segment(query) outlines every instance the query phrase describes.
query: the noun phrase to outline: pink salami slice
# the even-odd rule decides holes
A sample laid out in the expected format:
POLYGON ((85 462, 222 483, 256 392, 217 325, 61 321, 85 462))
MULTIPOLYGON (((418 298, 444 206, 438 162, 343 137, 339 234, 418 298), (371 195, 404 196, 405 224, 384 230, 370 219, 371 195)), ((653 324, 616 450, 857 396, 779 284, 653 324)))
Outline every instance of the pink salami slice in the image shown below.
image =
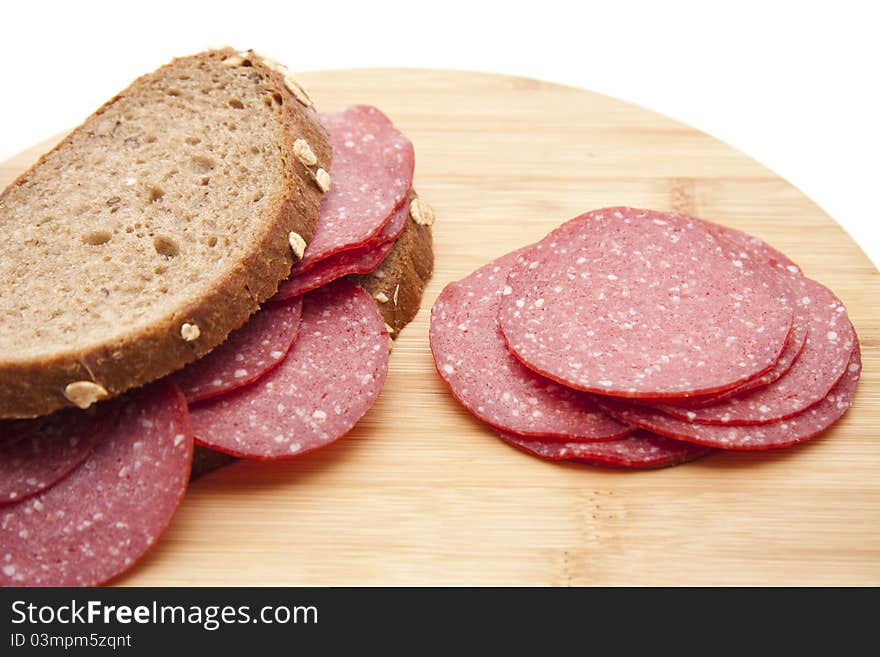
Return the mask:
POLYGON ((347 280, 340 280, 311 292, 304 297, 302 321, 299 336, 287 357, 277 368, 252 385, 191 407, 191 416, 197 441, 205 446, 240 457, 259 459, 277 459, 296 456, 329 444, 348 432, 373 404, 385 380, 388 360, 388 334, 375 303, 364 289, 347 280))
POLYGON ((285 281, 274 298, 276 300, 304 294, 345 276, 352 274, 362 274, 374 271, 385 259, 394 247, 395 242, 391 241, 372 247, 346 250, 330 256, 320 261, 304 272, 291 279, 285 281))
POLYGON ((318 261, 306 270, 296 274, 282 283, 272 300, 281 300, 300 295, 347 275, 368 273, 376 269, 388 255, 394 246, 394 242, 405 225, 409 210, 408 206, 405 202, 394 213, 392 218, 380 232, 378 237, 379 243, 371 243, 367 246, 342 251, 318 261))
POLYGON ((0 584, 12 586, 93 586, 104 583, 131 568, 158 539, 170 522, 185 492, 189 475, 193 446, 184 399, 174 386, 165 381, 120 398, 120 414, 115 429, 98 442, 86 461, 54 486, 36 496, 0 510, 0 584))
POLYGON ((612 208, 591 212, 567 222, 523 254, 509 276, 498 317, 510 350, 530 368, 569 387, 613 396, 663 398, 728 390, 771 369, 779 358, 792 324, 793 312, 778 274, 767 265, 731 257, 728 242, 722 242, 691 217, 627 208, 612 208))
POLYGON ((861 367, 860 350, 856 342, 844 373, 826 397, 815 405, 788 419, 757 425, 726 426, 694 423, 667 415, 661 411, 622 400, 605 398, 599 402, 607 411, 622 421, 665 436, 718 448, 737 450, 763 450, 785 447, 808 440, 822 433, 842 417, 850 407, 860 374, 861 367))
POLYGON ((769 384, 775 382, 789 371, 800 356, 804 349, 807 333, 807 325, 803 318, 796 314, 789 337, 779 359, 770 371, 743 383, 732 389, 719 393, 714 393, 705 395, 655 400, 645 399, 644 403, 659 407, 674 406, 687 409, 713 405, 723 400, 769 384))
POLYGON ((383 226, 381 231, 364 243, 363 247, 368 248, 379 246, 388 242, 396 240, 402 233, 409 215, 409 202, 405 199, 394 211, 387 223, 383 226))
POLYGON ((104 440, 107 433, 112 430, 115 417, 114 405, 107 404, 84 411, 77 409, 62 410, 45 417, 29 420, 11 420, 0 422, 0 506, 18 502, 52 486, 85 461, 99 440, 104 440))
POLYGON ((780 267, 790 273, 801 273, 800 267, 785 255, 759 238, 741 231, 725 226, 701 220, 706 229, 718 235, 743 248, 742 258, 747 258, 754 254, 773 266, 780 267))
POLYGON ((286 356, 297 336, 300 324, 302 303, 300 299, 292 299, 284 303, 266 305, 253 315, 244 326, 231 333, 227 341, 205 356, 175 373, 171 377, 181 389, 190 404, 221 395, 256 381, 281 362, 286 356))
POLYGON ((352 106, 341 113, 321 114, 321 120, 330 132, 333 155, 331 172, 331 187, 322 200, 316 232, 306 249, 303 257, 290 274, 294 276, 306 270, 320 260, 340 251, 362 245, 380 232, 396 208, 402 204, 412 183, 414 164, 414 152, 412 144, 381 111, 373 106, 352 106))
POLYGON ((855 334, 841 301, 822 284, 797 274, 791 278, 796 291, 797 316, 795 322, 806 325, 807 331, 806 341, 800 356, 786 373, 774 382, 710 404, 690 407, 679 405, 661 405, 661 410, 673 416, 693 422, 712 424, 760 424, 792 417, 824 398, 842 375, 848 364, 855 340, 855 334))
POLYGON ((746 382, 731 390, 719 394, 717 399, 722 399, 764 386, 776 381, 789 372, 804 350, 808 331, 806 323, 800 319, 794 319, 792 329, 789 338, 776 364, 767 372, 760 376, 746 382))
POLYGON ((430 344, 438 372, 458 401, 477 418, 499 429, 528 436, 550 436, 576 440, 605 440, 617 438, 629 432, 630 428, 611 418, 597 407, 591 395, 564 387, 529 370, 508 352, 496 317, 508 273, 522 251, 518 251, 502 257, 482 267, 464 279, 446 286, 432 308, 430 331, 430 344))
POLYGON ((800 268, 783 254, 769 245, 759 238, 731 228, 705 221, 699 220, 706 229, 732 245, 734 257, 744 260, 750 259, 768 265, 776 271, 795 289, 789 292, 789 296, 794 300, 794 316, 791 330, 779 359, 769 371, 724 392, 662 400, 645 400, 651 404, 664 404, 689 408, 711 405, 721 400, 773 383, 789 371, 802 352, 805 344, 809 322, 803 307, 798 305, 796 291, 800 286, 792 276, 799 276, 801 272, 800 268))
POLYGON ((544 440, 520 436, 507 432, 497 431, 498 435, 507 443, 538 458, 550 461, 574 460, 597 466, 645 469, 668 467, 694 460, 713 452, 711 448, 659 436, 645 431, 639 430, 627 436, 614 440, 599 442, 567 442, 556 440, 544 440))

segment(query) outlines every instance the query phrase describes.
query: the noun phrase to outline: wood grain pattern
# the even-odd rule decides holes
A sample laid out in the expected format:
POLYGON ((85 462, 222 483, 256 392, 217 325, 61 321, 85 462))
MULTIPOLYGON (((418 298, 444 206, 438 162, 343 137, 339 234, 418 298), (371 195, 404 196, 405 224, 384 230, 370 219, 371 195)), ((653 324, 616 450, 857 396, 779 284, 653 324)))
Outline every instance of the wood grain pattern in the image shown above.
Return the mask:
MULTIPOLYGON (((692 584, 880 584, 880 323, 877 311, 880 275, 840 227, 797 189, 728 145, 652 112, 586 91, 531 80, 473 73, 403 70, 312 72, 300 77, 324 110, 362 102, 380 106, 414 140, 417 155, 416 186, 435 207, 436 272, 418 318, 403 332, 392 355, 388 382, 376 406, 349 436, 326 450, 282 464, 239 463, 195 482, 163 542, 121 585, 214 585, 521 584, 525 585, 692 584), (434 371, 427 339, 428 309, 443 286, 497 256, 539 238, 566 219, 592 208, 618 204, 687 211, 761 236, 799 262, 806 273, 826 283, 845 301, 863 343, 864 372, 853 410, 832 431, 805 446, 770 454, 721 454, 674 469, 638 474, 540 462, 500 443, 453 401, 434 371)), ((7 183, 46 148, 44 144, 0 166, 0 183, 7 183)))

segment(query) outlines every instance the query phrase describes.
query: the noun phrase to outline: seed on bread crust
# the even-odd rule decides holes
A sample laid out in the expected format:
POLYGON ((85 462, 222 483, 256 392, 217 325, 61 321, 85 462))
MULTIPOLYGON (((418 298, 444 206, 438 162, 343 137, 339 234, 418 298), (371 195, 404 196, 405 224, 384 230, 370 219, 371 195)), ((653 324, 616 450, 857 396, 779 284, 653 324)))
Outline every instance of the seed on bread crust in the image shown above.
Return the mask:
POLYGON ((301 260, 307 245, 304 239, 296 232, 290 232, 288 240, 292 251, 298 260, 301 260))
POLYGON ((312 107, 313 102, 309 94, 295 78, 290 73, 286 65, 270 57, 257 52, 252 51, 254 56, 258 57, 265 66, 283 76, 283 81, 286 88, 296 99, 300 104, 306 107, 312 107))
POLYGON ((315 179, 318 185, 322 192, 326 192, 329 190, 331 183, 331 179, 329 174, 324 168, 319 168, 315 173, 315 179))
POLYGON ((185 323, 181 325, 180 333, 182 338, 187 342, 191 342, 196 340, 201 336, 201 331, 198 325, 194 323, 185 323))
POLYGON ((409 212, 412 219, 418 224, 425 226, 432 226, 435 219, 433 208, 427 203, 418 198, 414 198, 410 204, 409 212))
POLYGON ((253 55, 259 58, 266 67, 283 75, 287 74, 287 66, 275 59, 269 56, 256 51, 251 51, 253 55))
POLYGON ((392 334, 395 332, 395 329, 390 325, 386 322, 385 325, 386 330, 390 336, 392 334))
POLYGON ((293 76, 288 73, 284 75, 284 82, 285 86, 304 107, 311 107, 313 103, 312 99, 307 92, 293 76))
POLYGON ((389 297, 383 292, 379 291, 381 292, 376 293, 373 297, 377 302, 382 303, 386 303, 389 301, 389 297))
POLYGON ((432 229, 407 219, 403 231, 383 263, 374 272, 355 276, 355 280, 372 295, 383 291, 397 303, 377 304, 377 307, 387 323, 395 329, 394 337, 398 336, 402 330, 416 315, 426 286, 433 272, 433 262, 432 229))
POLYGON ((102 386, 91 381, 77 381, 69 384, 65 387, 64 396, 73 404, 82 409, 87 409, 94 403, 108 396, 108 391, 102 386))
POLYGON ((303 139, 296 139, 293 146, 295 156, 305 165, 310 166, 317 164, 317 158, 307 141, 303 139))
POLYGON ((245 59, 241 56, 236 55, 234 56, 230 56, 221 61, 224 66, 232 68, 240 66, 244 63, 245 59))

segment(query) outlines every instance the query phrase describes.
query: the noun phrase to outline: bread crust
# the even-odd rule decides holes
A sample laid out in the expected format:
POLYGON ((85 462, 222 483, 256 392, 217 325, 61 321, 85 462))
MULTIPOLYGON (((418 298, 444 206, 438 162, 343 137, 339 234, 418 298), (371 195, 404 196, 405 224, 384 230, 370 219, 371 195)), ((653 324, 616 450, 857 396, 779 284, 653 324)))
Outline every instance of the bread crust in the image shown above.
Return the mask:
MULTIPOLYGON (((434 260, 432 230, 430 225, 418 223, 410 216, 392 251, 373 273, 353 276, 354 281, 361 285, 375 298, 387 298, 387 301, 378 303, 378 307, 386 323, 394 330, 390 333, 395 340, 398 336, 400 331, 414 318, 419 309, 424 290, 433 273, 434 260)), ((412 189, 408 202, 420 198, 412 189)))
MULTIPOLYGON (((284 165, 286 193, 268 211, 262 232, 237 261, 200 296, 181 303, 145 329, 134 331, 117 339, 66 350, 51 356, 17 361, 12 353, 0 360, 0 418, 24 418, 41 416, 73 403, 65 396, 65 388, 75 381, 90 381, 99 385, 111 397, 164 376, 203 356, 225 340, 230 332, 244 324, 263 302, 275 293, 279 283, 288 276, 294 259, 289 243, 289 232, 296 231, 307 241, 311 239, 317 222, 322 193, 313 178, 317 167, 330 168, 331 152, 329 137, 312 108, 304 106, 285 83, 283 70, 248 51, 242 59, 261 74, 262 83, 281 99, 276 131, 284 165), (298 138, 306 139, 317 157, 317 166, 307 167, 295 157, 293 143, 298 138), (183 323, 198 325, 198 338, 187 340, 180 334, 183 323)), ((149 75, 170 75, 202 59, 223 60, 240 54, 228 48, 177 59, 149 75)), ((106 103, 50 152, 63 148, 71 142, 71 135, 86 128, 110 106, 125 98, 137 81, 106 103)), ((32 172, 46 160, 48 153, 7 188, 0 197, 0 201, 16 187, 25 184, 32 172)))

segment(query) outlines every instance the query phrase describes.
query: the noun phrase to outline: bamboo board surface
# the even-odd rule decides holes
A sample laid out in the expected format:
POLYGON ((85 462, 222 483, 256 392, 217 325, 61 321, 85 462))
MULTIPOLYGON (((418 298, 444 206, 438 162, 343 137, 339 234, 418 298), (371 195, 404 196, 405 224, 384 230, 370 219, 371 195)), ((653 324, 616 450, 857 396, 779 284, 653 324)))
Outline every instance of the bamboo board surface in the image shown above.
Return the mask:
MULTIPOLYGON (((388 381, 376 405, 350 435, 327 449, 282 464, 237 463, 194 482, 168 533, 121 585, 305 585, 436 584, 603 585, 626 584, 880 584, 880 275, 846 233, 806 196, 767 169, 715 139, 650 111, 590 92, 532 80, 476 73, 396 70, 322 71, 299 76, 324 111, 360 102, 378 105, 415 142, 416 188, 435 208, 436 269, 417 319, 403 331, 392 354, 388 381), (754 233, 782 250, 843 298, 862 341, 864 368, 854 407, 834 429, 807 445, 771 454, 724 453, 667 471, 626 472, 541 462, 504 445, 456 404, 436 375, 427 342, 428 310, 443 286, 507 251, 537 240, 561 222, 587 210, 613 204, 681 210, 754 233)), ((0 165, 2 188, 51 144, 42 144, 0 165)))

